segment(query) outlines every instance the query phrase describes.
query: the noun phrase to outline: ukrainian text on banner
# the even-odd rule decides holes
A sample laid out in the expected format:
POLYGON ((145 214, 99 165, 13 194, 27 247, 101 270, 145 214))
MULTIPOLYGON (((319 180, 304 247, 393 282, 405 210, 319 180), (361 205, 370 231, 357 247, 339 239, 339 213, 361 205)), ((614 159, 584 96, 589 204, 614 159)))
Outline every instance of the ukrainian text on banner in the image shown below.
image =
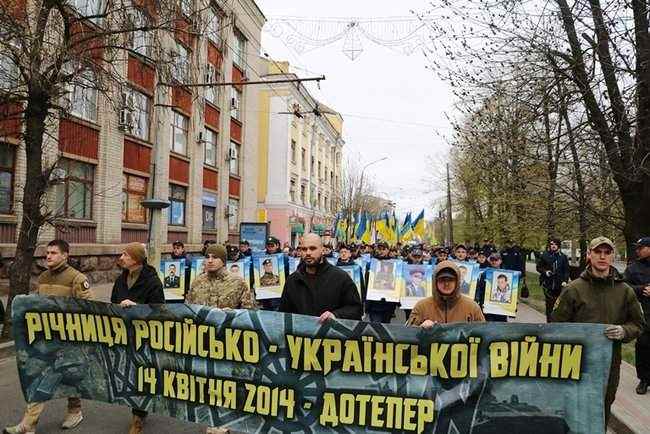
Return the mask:
POLYGON ((513 432, 540 433, 604 433, 603 396, 611 358, 611 343, 603 336, 604 326, 580 324, 571 325, 483 324, 439 326, 431 330, 351 321, 334 321, 320 326, 314 317, 257 311, 211 309, 196 305, 175 304, 121 308, 116 305, 65 298, 22 296, 14 299, 13 316, 18 368, 25 398, 31 402, 69 396, 115 403, 212 426, 226 426, 249 433, 286 432, 371 432, 482 433, 513 432))

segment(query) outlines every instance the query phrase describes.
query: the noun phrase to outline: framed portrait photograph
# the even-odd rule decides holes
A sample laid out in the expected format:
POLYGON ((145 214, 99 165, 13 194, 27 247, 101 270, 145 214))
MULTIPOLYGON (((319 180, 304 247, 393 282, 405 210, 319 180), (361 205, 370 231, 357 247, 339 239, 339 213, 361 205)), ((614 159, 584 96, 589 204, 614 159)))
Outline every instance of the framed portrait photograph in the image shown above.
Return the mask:
POLYGON ((402 309, 412 309, 418 301, 424 298, 432 296, 432 280, 433 266, 422 264, 415 265, 403 264, 401 268, 402 272, 401 281, 401 288, 400 303, 402 309))
POLYGON ((366 299, 369 300, 399 302, 400 294, 399 279, 401 275, 401 266, 403 262, 399 260, 380 260, 373 258, 370 263, 370 266, 366 299))
POLYGON ((185 286, 185 259, 164 259, 160 261, 159 271, 159 275, 162 282, 166 301, 180 301, 184 300, 185 286))
POLYGON ((519 285, 521 273, 517 271, 498 269, 492 269, 488 268, 485 272, 486 287, 485 291, 484 312, 487 313, 515 317, 516 315, 519 292, 519 285))
POLYGON ((362 268, 358 265, 353 265, 337 266, 348 274, 351 278, 355 284, 361 300, 363 301, 364 299, 362 291, 362 268))
POLYGON ((300 258, 293 257, 289 257, 288 260, 289 269, 288 272, 289 275, 293 274, 296 271, 301 260, 300 258))
POLYGON ((460 271, 460 293, 467 296, 473 300, 475 297, 478 281, 481 273, 480 266, 477 262, 457 261, 452 261, 457 265, 460 271))
POLYGON ((239 276, 243 278, 247 286, 250 290, 251 285, 250 278, 250 268, 251 262, 249 256, 238 261, 232 262, 227 262, 226 267, 227 271, 231 273, 239 276))
POLYGON ((192 258, 190 266, 190 286, 199 275, 205 272, 205 258, 200 257, 198 258, 192 258))
POLYGON ((254 266, 254 273, 256 293, 256 298, 261 299, 280 298, 285 281, 284 258, 282 253, 277 254, 253 256, 254 266))

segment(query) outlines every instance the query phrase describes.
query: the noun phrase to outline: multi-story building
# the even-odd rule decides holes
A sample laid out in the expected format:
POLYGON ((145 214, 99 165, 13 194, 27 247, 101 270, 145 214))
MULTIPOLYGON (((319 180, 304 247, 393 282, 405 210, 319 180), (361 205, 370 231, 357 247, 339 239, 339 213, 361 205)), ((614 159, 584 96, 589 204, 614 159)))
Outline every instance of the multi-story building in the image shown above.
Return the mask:
MULTIPOLYGON (((294 245, 302 234, 308 232, 323 233, 332 227, 336 211, 341 181, 341 167, 343 147, 342 130, 343 120, 340 115, 315 99, 303 86, 292 83, 279 83, 260 91, 259 150, 258 203, 260 220, 270 222, 270 232, 282 241, 287 241, 294 245)), ((265 59, 268 80, 293 79, 299 78, 294 74, 289 72, 290 64, 265 59)))
MULTIPOLYGON (((198 29, 197 21, 205 24, 201 31, 133 32, 128 39, 129 50, 123 50, 116 68, 122 76, 117 93, 107 94, 87 86, 72 86, 69 98, 70 111, 54 125, 51 135, 54 139, 47 147, 47 161, 59 161, 55 174, 62 181, 47 198, 48 205, 59 217, 60 227, 43 226, 38 241, 61 237, 72 243, 72 255, 118 255, 122 243, 147 240, 150 216, 140 203, 145 198, 168 199, 171 205, 161 213, 150 237, 162 245, 179 239, 195 249, 206 239, 237 241, 239 221, 256 219, 257 213, 257 158, 259 87, 242 85, 204 86, 200 83, 235 82, 258 79, 263 65, 259 58, 261 29, 266 19, 254 0, 203 3, 202 1, 180 2, 194 9, 186 15, 184 10, 177 20, 185 29, 198 29), (160 85, 165 79, 151 53, 173 51, 172 86, 160 85), (114 101, 122 101, 116 110, 114 101)), ((4 132, 0 146, 0 238, 4 258, 13 254, 21 211, 22 187, 25 179, 25 151, 9 131, 22 126, 1 122, 0 129, 4 132)), ((144 26, 150 18, 142 1, 134 0, 132 18, 144 26)), ((87 6, 85 0, 75 0, 80 11, 87 6)))

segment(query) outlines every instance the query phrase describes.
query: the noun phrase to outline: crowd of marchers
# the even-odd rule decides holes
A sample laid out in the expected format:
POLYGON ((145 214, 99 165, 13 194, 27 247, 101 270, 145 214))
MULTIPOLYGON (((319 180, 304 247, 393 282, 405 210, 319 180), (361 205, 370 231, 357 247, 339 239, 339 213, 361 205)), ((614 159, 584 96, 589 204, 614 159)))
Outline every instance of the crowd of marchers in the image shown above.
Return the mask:
MULTIPOLYGON (((482 309, 485 293, 485 279, 479 279, 475 300, 460 293, 461 275, 457 262, 476 261, 481 267, 519 271, 525 276, 526 255, 515 245, 508 243, 499 251, 490 241, 478 246, 457 245, 453 249, 423 245, 391 246, 381 241, 373 245, 324 245, 319 234, 306 234, 297 249, 282 246, 276 237, 266 239, 266 254, 283 254, 301 258, 296 271, 288 275, 280 299, 256 301, 255 292, 241 277, 227 271, 226 263, 252 254, 249 244, 244 240, 237 246, 223 246, 207 241, 203 249, 205 271, 193 281, 184 301, 220 309, 264 309, 312 316, 321 323, 343 319, 388 323, 395 317, 398 304, 383 300, 362 300, 352 278, 338 266, 349 265, 360 255, 370 255, 378 260, 402 259, 409 264, 429 264, 433 265, 433 295, 420 300, 407 315, 406 326, 429 329, 445 323, 482 322, 508 322, 506 317, 484 314, 482 309), (337 255, 336 266, 329 262, 336 249, 337 255)), ((546 315, 549 322, 599 323, 606 325, 604 333, 613 343, 613 357, 604 406, 607 423, 618 386, 622 343, 636 340, 636 363, 639 382, 635 392, 645 394, 650 381, 650 245, 650 236, 636 242, 637 259, 630 263, 623 275, 613 266, 616 245, 606 237, 597 237, 589 245, 586 268, 578 278, 569 280, 569 259, 560 251, 560 240, 550 239, 546 251, 537 257, 536 267, 546 300, 546 315)), ((111 301, 125 309, 135 305, 165 303, 163 285, 155 268, 147 262, 144 245, 132 242, 124 247, 120 260, 123 271, 112 288, 111 301)), ((47 245, 46 256, 47 269, 38 279, 38 294, 93 299, 93 292, 86 277, 68 264, 69 246, 65 240, 54 240, 47 245)), ((3 429, 6 434, 35 434, 39 417, 44 408, 44 403, 29 403, 20 424, 3 429)), ((80 398, 70 398, 61 428, 68 429, 78 426, 83 420, 80 398)), ((141 434, 144 430, 147 413, 134 408, 129 434, 141 434)), ((173 244, 172 258, 186 258, 183 243, 173 244)), ((227 428, 211 427, 207 433, 227 433, 227 428)))

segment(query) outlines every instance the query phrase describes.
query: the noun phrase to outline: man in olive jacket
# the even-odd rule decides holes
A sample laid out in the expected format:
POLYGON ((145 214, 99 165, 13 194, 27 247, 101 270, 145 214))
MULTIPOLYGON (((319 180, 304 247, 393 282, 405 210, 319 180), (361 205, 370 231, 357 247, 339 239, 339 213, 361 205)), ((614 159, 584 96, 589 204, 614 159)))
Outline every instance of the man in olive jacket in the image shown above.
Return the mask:
POLYGON ((614 258, 615 247, 612 241, 604 237, 599 237, 591 241, 589 248, 589 256, 590 264, 580 277, 566 285, 556 304, 551 317, 552 322, 601 323, 606 325, 605 336, 614 342, 613 354, 605 399, 605 424, 607 425, 619 382, 621 358, 621 342, 629 342, 640 336, 644 323, 641 308, 634 292, 624 281, 623 277, 612 265, 614 258))
POLYGON ((304 238, 300 247, 302 260, 296 271, 290 275, 283 289, 279 308, 280 312, 317 316, 322 323, 335 318, 361 320, 363 313, 362 303, 355 284, 348 274, 340 268, 331 265, 324 259, 321 238, 315 234, 308 234, 304 238))
MULTIPOLYGON (((68 265, 69 245, 65 240, 56 239, 48 243, 46 250, 46 263, 48 269, 41 274, 38 279, 38 295, 51 296, 70 297, 84 299, 92 299, 93 295, 88 281, 85 275, 68 265)), ((45 408, 45 404, 41 402, 27 403, 27 408, 22 421, 18 425, 5 428, 3 432, 9 434, 25 434, 34 433, 41 414, 45 408)), ((72 429, 79 425, 83 419, 81 408, 81 399, 77 397, 69 397, 66 414, 61 425, 61 429, 72 429)))

